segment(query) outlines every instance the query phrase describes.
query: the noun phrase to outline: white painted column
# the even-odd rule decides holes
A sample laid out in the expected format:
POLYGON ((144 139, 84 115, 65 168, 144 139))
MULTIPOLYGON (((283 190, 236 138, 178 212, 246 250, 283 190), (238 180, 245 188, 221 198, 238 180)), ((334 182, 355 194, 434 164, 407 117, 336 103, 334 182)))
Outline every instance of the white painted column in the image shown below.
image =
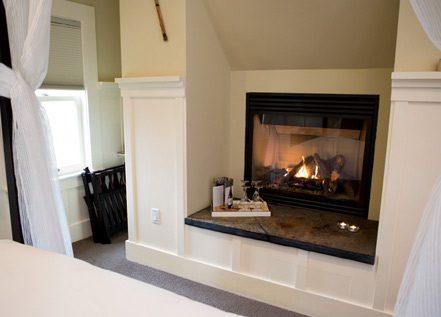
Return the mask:
POLYGON ((185 86, 183 77, 147 77, 143 78, 125 78, 115 80, 119 85, 123 99, 123 105, 126 163, 128 220, 129 242, 145 245, 165 252, 179 255, 183 255, 185 202, 186 197, 185 182, 186 165, 185 160, 186 139, 185 134, 185 86), (153 224, 150 214, 152 207, 160 210, 160 224, 153 224))
POLYGON ((436 72, 392 73, 392 103, 390 119, 388 143, 388 151, 386 161, 378 241, 377 247, 378 265, 374 303, 374 308, 387 311, 392 311, 407 261, 425 205, 437 178, 441 173, 441 72, 436 72))

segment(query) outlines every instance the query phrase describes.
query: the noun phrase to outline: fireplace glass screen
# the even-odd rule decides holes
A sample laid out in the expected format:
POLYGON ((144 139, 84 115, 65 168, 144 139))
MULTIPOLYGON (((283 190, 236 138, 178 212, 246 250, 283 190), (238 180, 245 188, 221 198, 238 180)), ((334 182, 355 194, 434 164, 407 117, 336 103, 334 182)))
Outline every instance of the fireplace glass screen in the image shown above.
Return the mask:
POLYGON ((261 180, 264 187, 283 191, 322 196, 336 200, 360 201, 360 183, 362 179, 363 160, 366 134, 366 121, 361 119, 347 119, 339 117, 317 117, 296 115, 264 114, 254 115, 253 152, 252 171, 253 179, 261 180))
MULTIPOLYGON (((367 214, 372 169, 374 126, 375 115, 365 115, 356 104, 348 108, 347 103, 343 98, 342 106, 335 102, 333 94, 329 105, 324 100, 319 106, 299 104, 290 102, 285 106, 276 100, 274 108, 270 102, 265 106, 260 99, 256 102, 256 96, 251 96, 247 111, 247 139, 246 161, 245 179, 260 180, 262 196, 270 201, 289 203, 302 206, 363 215, 367 214)), ((317 103, 316 95, 313 103, 317 103)))

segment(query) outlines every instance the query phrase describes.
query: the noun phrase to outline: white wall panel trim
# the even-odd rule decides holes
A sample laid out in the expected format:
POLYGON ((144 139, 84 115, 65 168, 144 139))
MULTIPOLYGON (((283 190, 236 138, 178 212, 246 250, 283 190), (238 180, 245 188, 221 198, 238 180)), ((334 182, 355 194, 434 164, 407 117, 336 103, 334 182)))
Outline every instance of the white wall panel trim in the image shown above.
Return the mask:
POLYGON ((123 100, 125 153, 126 159, 128 222, 129 240, 139 243, 153 243, 149 239, 154 239, 161 249, 166 249, 170 252, 180 255, 184 255, 184 219, 186 212, 186 115, 185 82, 184 77, 174 76, 158 77, 122 78, 114 80, 119 86, 123 100), (161 219, 159 224, 152 224, 149 214, 152 207, 160 209, 161 219), (164 174, 159 171, 174 171, 173 176, 165 186, 164 180, 164 174), (171 244, 170 235, 176 235, 176 239, 171 244), (158 148, 162 148, 167 153, 163 153, 158 148))
POLYGON ((163 97, 167 98, 172 97, 185 97, 185 81, 184 77, 176 76, 159 76, 157 77, 145 77, 125 78, 121 78, 114 80, 118 84, 121 90, 122 97, 163 97))
POLYGON ((438 137, 441 132, 441 128, 437 122, 441 114, 441 72, 394 72, 392 76, 392 89, 391 96, 392 102, 388 138, 388 142, 380 217, 377 248, 378 266, 375 289, 374 308, 384 310, 393 310, 397 294, 415 233, 430 192, 436 178, 441 172, 439 164, 441 157, 438 137), (421 164, 428 173, 420 173, 418 169, 412 170, 408 166, 417 166, 421 164), (424 163, 420 158, 424 157, 424 163), (412 182, 407 181, 412 178, 412 182))
POLYGON ((92 236, 91 226, 90 221, 89 219, 85 219, 71 224, 69 226, 72 242, 75 242, 86 238, 92 236))
POLYGON ((422 102, 430 102, 439 103, 441 99, 441 72, 396 72, 392 74, 392 89, 391 100, 393 101, 422 102))
POLYGON ((218 288, 247 297, 311 316, 323 317, 332 315, 339 316, 380 317, 392 316, 389 313, 383 312, 364 306, 306 291, 264 280, 220 267, 179 256, 127 240, 126 243, 126 255, 129 260, 156 268, 191 280, 218 288))

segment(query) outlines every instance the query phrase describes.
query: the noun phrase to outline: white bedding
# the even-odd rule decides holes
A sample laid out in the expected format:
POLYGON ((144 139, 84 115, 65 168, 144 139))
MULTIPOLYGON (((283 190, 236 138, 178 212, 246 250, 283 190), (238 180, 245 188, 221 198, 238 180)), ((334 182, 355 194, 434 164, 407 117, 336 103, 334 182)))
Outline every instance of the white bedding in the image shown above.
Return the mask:
POLYGON ((237 316, 217 309, 145 283, 124 276, 113 272, 98 268, 80 260, 26 246, 7 240, 0 240, 0 316, 39 316, 158 316, 237 316))

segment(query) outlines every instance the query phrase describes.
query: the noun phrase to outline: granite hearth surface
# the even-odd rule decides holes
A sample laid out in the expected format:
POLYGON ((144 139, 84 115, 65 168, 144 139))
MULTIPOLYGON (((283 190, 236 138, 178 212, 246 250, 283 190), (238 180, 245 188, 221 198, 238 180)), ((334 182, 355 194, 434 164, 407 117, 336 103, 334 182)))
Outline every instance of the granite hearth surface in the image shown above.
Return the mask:
POLYGON ((320 253, 374 265, 378 222, 364 219, 355 216, 276 205, 269 205, 272 217, 243 217, 237 218, 211 217, 210 207, 188 216, 185 220, 185 224, 210 230, 254 239, 320 253), (338 229, 337 224, 339 220, 359 226, 360 230, 354 233, 338 229))

